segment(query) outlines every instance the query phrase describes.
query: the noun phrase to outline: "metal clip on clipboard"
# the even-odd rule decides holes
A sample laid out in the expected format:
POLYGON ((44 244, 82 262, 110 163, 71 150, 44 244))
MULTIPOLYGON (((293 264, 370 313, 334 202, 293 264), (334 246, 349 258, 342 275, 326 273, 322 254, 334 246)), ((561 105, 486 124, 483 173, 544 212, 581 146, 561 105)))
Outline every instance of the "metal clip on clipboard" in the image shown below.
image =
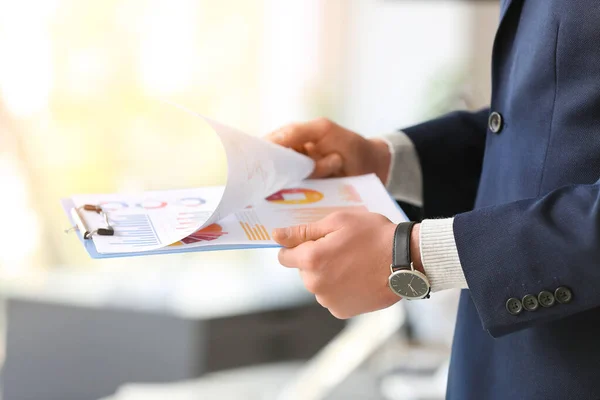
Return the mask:
POLYGON ((91 239, 93 235, 108 236, 114 236, 114 229, 110 224, 107 213, 99 206, 86 204, 86 205, 71 209, 71 216, 76 225, 64 232, 69 232, 76 229, 80 231, 84 239, 91 239), (95 229, 89 229, 85 221, 84 215, 84 211, 99 213, 103 218, 106 226, 95 229))

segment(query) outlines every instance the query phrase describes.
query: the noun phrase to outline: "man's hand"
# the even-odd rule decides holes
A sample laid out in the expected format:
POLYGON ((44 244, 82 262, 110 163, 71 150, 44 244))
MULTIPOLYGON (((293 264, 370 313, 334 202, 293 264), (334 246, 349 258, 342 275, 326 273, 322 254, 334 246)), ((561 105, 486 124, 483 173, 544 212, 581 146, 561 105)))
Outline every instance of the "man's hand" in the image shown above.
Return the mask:
POLYGON ((268 135, 266 139, 286 147, 292 148, 312 158, 317 163, 311 177, 316 178, 322 178, 336 176, 353 176, 371 173, 375 173, 385 185, 389 169, 391 157, 387 144, 381 140, 377 139, 367 140, 358 134, 348 130, 326 119, 319 119, 305 123, 288 125, 268 135))
POLYGON ((299 269, 301 277, 307 289, 315 295, 318 302, 329 310, 335 317, 343 319, 388 307, 401 299, 388 288, 388 280, 392 258, 393 237, 396 225, 380 214, 365 212, 354 213, 346 212, 337 212, 313 224, 277 229, 273 232, 274 239, 284 247, 279 253, 279 260, 282 265, 299 269))

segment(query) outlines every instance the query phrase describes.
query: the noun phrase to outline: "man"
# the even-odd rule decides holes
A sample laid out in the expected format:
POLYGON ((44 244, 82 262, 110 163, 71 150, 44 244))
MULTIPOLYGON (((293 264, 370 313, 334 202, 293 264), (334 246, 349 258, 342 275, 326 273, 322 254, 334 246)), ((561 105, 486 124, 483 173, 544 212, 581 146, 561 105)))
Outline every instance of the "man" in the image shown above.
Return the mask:
POLYGON ((284 246, 279 255, 281 264, 299 269, 305 285, 334 316, 345 318, 386 307, 399 300, 401 292, 419 299, 448 288, 462 288, 448 386, 449 399, 600 399, 600 3, 596 0, 502 0, 501 19, 494 45, 491 108, 474 113, 457 112, 381 139, 367 140, 326 120, 288 126, 270 135, 270 140, 306 153, 316 160, 315 177, 377 173, 393 195, 423 207, 425 218, 420 224, 396 226, 377 213, 336 214, 314 224, 277 230, 274 238, 284 246), (393 277, 408 273, 412 280, 395 282, 393 277), (396 263, 400 270, 390 272, 390 263, 396 263), (413 288, 418 281, 428 290, 413 288))

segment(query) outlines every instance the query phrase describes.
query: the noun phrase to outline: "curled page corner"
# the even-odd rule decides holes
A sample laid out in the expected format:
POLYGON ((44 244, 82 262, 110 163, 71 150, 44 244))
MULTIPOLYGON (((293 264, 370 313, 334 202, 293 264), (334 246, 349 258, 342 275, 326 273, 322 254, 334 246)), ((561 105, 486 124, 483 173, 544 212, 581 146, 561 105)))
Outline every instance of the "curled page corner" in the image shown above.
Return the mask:
MULTIPOLYGON (((96 235, 91 238, 99 254, 138 253, 163 249, 174 245, 196 232, 250 206, 254 206, 272 194, 290 185, 296 184, 309 176, 314 168, 313 160, 292 150, 249 135, 169 101, 161 101, 159 106, 174 107, 186 113, 188 117, 197 118, 210 126, 219 139, 224 150, 227 162, 227 180, 225 186, 214 186, 199 188, 147 192, 135 194, 76 195, 71 197, 74 208, 87 204, 98 204, 107 210, 111 222, 119 234, 109 237, 96 235)), ((92 226, 100 226, 103 221, 97 220, 99 216, 89 213, 88 217, 92 226)))
MULTIPOLYGON (((212 128, 219 138, 225 151, 227 162, 227 180, 221 200, 212 215, 203 223, 187 234, 197 231, 235 212, 254 205, 259 201, 276 192, 288 185, 298 182, 308 177, 314 169, 315 164, 312 159, 293 150, 244 133, 232 127, 223 124, 183 106, 168 100, 161 101, 204 120, 212 128)), ((177 238, 174 242, 183 238, 177 238)))
POLYGON ((179 104, 163 100, 166 105, 173 106, 206 122, 218 136, 225 152, 227 163, 227 181, 217 205, 208 218, 195 224, 164 232, 165 242, 159 248, 176 242, 222 219, 235 212, 256 204, 271 194, 280 190, 286 186, 300 181, 308 177, 314 169, 314 161, 308 157, 295 151, 247 134, 191 110, 179 104))
POLYGON ((221 139, 226 154, 228 171, 227 180, 222 199, 214 213, 199 229, 217 221, 236 211, 256 204, 271 194, 280 190, 286 186, 300 181, 308 177, 314 169, 314 161, 308 157, 286 148, 246 134, 208 118, 201 116, 210 125, 221 139))

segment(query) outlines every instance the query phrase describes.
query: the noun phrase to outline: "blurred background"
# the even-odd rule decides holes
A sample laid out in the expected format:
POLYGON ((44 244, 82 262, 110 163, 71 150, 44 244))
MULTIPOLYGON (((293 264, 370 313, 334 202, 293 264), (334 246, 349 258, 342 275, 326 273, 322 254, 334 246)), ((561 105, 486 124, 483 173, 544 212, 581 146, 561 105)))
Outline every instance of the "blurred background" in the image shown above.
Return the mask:
POLYGON ((63 233, 69 222, 60 208, 60 199, 73 194, 191 187, 224 183, 226 173, 223 155, 207 146, 179 121, 158 123, 139 106, 153 97, 168 98, 258 137, 290 122, 325 117, 369 137, 385 134, 455 109, 475 109, 486 104, 490 93, 490 55, 499 12, 498 1, 340 0, 114 0, 94 1, 58 0, 0 0, 0 239, 0 294, 2 298, 1 386, 3 399, 153 399, 249 398, 272 399, 284 392, 305 398, 442 399, 458 292, 446 291, 426 302, 402 303, 388 311, 346 322, 335 320, 304 291, 296 272, 278 266, 275 250, 235 251, 92 261, 74 236, 63 233), (349 368, 346 374, 322 379, 341 362, 349 368), (363 355, 352 362, 343 357, 348 347, 363 355))

